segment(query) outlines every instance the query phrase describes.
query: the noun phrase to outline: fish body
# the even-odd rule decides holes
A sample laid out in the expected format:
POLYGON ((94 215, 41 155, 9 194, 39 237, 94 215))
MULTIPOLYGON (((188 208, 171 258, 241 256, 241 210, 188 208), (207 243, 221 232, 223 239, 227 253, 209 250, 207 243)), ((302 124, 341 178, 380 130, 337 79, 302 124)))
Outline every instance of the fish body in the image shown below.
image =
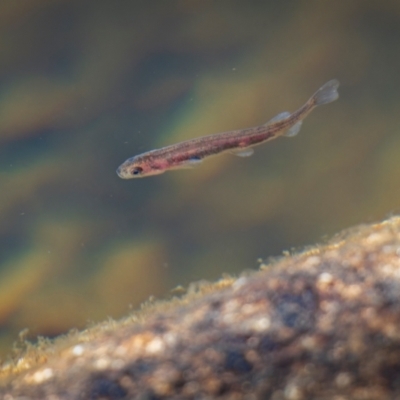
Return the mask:
POLYGON ((117 173, 120 178, 126 179, 151 176, 160 174, 169 170, 185 168, 196 166, 208 157, 228 152, 241 156, 250 156, 253 152, 252 147, 283 135, 294 136, 299 132, 302 121, 315 107, 335 101, 338 97, 337 89, 340 83, 336 80, 331 80, 324 85, 301 107, 292 113, 284 112, 279 114, 263 125, 245 129, 213 134, 188 140, 137 155, 128 159, 117 168, 117 173))

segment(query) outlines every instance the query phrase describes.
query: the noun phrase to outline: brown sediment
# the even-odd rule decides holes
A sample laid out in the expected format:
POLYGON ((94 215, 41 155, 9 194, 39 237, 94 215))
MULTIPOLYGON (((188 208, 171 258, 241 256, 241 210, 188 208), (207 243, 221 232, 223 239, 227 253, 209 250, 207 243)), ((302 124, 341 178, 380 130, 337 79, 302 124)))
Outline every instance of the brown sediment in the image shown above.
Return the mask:
POLYGON ((19 357, 18 361, 3 368, 0 394, 2 399, 186 399, 203 398, 226 399, 391 399, 400 398, 398 374, 400 364, 400 217, 393 217, 379 224, 361 226, 340 234, 328 243, 276 261, 259 272, 236 278, 227 278, 213 285, 203 286, 195 293, 168 304, 162 303, 121 322, 102 324, 37 349, 32 349, 19 357))

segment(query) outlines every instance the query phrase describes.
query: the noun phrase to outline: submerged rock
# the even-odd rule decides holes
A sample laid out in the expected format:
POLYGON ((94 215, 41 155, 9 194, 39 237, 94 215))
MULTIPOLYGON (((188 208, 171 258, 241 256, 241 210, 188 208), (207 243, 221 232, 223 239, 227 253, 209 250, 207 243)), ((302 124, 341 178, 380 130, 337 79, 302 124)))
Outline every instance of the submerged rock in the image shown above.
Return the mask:
POLYGON ((258 272, 236 278, 226 278, 213 285, 200 285, 196 292, 167 303, 158 303, 120 322, 109 322, 34 349, 30 349, 16 361, 2 367, 0 395, 2 399, 203 399, 207 398, 224 399, 394 399, 400 397, 400 217, 394 217, 378 224, 361 226, 342 233, 327 243, 275 261, 258 272))

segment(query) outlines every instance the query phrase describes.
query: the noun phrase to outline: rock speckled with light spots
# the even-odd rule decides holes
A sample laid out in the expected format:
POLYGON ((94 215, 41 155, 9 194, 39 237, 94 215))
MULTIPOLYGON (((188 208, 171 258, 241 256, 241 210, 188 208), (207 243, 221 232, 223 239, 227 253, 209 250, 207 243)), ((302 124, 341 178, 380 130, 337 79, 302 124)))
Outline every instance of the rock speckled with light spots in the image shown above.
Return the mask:
POLYGON ((3 367, 0 394, 3 400, 32 399, 142 399, 263 399, 284 400, 337 399, 400 399, 400 218, 395 217, 378 224, 358 227, 339 235, 328 243, 276 261, 259 272, 201 287, 198 291, 168 305, 160 304, 118 323, 112 322, 97 326, 21 356, 15 364, 3 367))

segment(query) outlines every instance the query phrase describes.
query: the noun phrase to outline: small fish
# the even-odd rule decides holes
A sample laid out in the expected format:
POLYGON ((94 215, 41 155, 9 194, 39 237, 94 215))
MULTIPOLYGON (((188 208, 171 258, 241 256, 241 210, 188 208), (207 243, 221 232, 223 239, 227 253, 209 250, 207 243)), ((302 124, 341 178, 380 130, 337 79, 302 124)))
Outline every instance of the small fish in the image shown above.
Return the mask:
POLYGON ((336 80, 331 80, 321 87, 303 106, 293 113, 285 112, 279 114, 263 125, 256 127, 208 135, 188 140, 137 155, 126 160, 116 171, 119 177, 125 179, 144 177, 161 174, 169 170, 192 167, 201 163, 205 158, 227 152, 243 157, 252 155, 254 151, 251 147, 283 135, 291 137, 296 135, 300 130, 303 119, 317 106, 335 101, 339 97, 337 89, 340 83, 336 80))

